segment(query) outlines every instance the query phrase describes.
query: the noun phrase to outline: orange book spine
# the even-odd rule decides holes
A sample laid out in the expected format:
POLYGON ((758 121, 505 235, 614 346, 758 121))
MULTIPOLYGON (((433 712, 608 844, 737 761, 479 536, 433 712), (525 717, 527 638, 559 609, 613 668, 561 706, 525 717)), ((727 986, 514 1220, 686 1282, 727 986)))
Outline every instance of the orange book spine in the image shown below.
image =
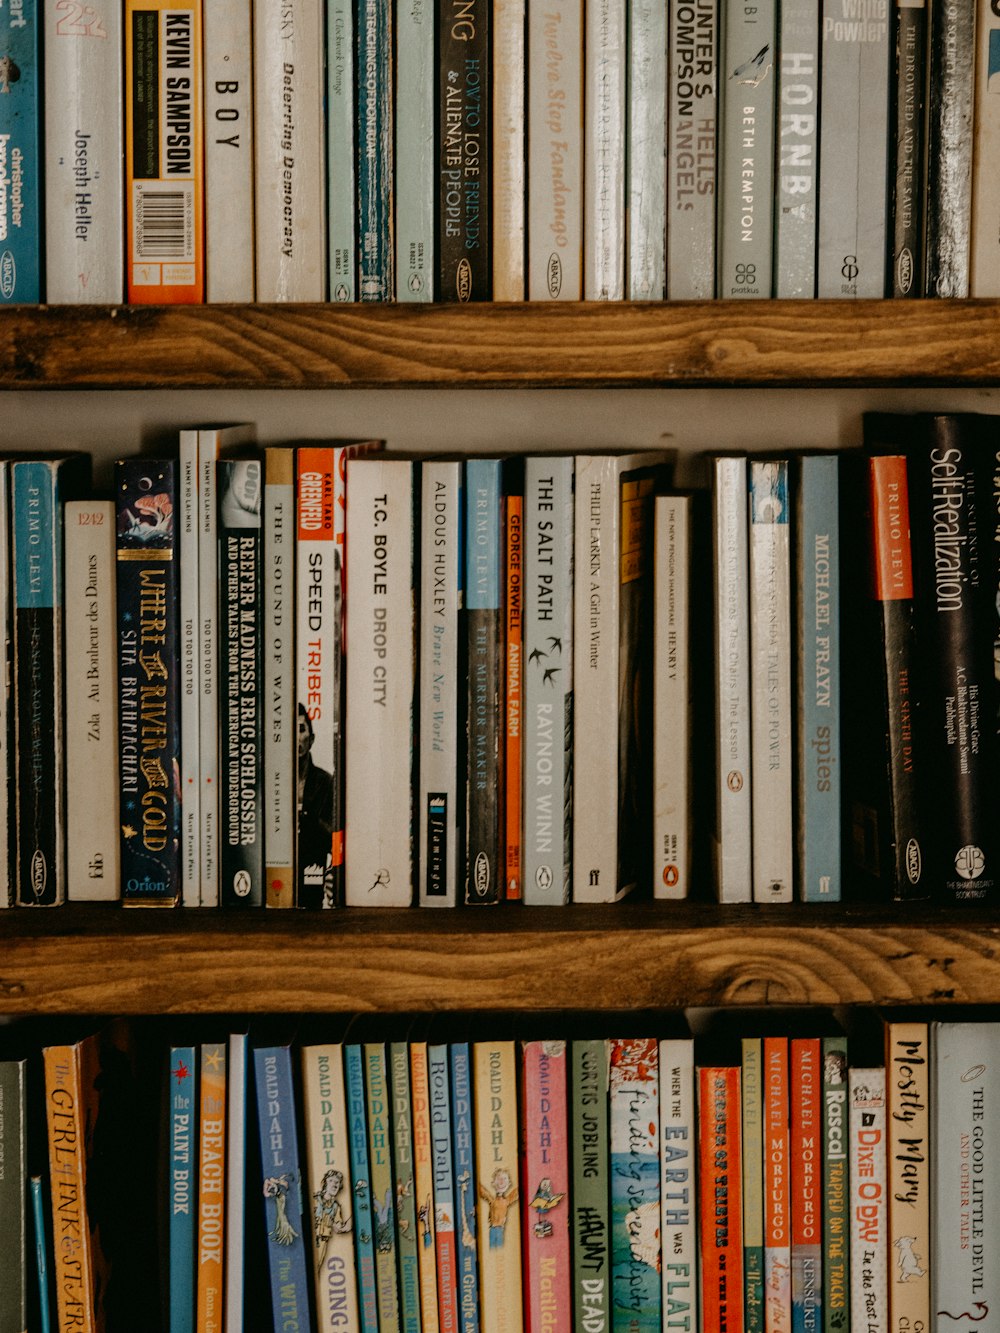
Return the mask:
POLYGON ((44 1049, 45 1090, 53 1230, 53 1254, 59 1330, 72 1328, 75 1333, 96 1333, 93 1262, 90 1230, 86 1211, 85 1134, 87 1119, 82 1102, 82 1082, 77 1050, 72 1046, 57 1046, 44 1049))
POLYGON ((765 1296, 765 1327, 768 1333, 791 1333, 791 1230, 789 1168, 789 1083, 787 1038, 775 1037, 764 1040, 764 1074, 765 1296))
POLYGON ((522 797, 522 687, 523 631, 522 601, 523 589, 523 496, 518 493, 506 496, 506 694, 505 755, 506 895, 508 899, 520 899, 522 895, 521 860, 522 797))
POLYGON ((224 1325, 225 1155, 226 1131, 226 1045, 213 1043, 202 1045, 200 1057, 199 1161, 197 1284, 197 1327, 200 1333, 223 1333, 224 1325))
POLYGON ((727 1333, 739 1333, 743 1326, 743 1285, 741 1147, 741 1072, 736 1066, 699 1068, 699 1163, 700 1197, 698 1213, 701 1250, 701 1291, 704 1328, 727 1333))

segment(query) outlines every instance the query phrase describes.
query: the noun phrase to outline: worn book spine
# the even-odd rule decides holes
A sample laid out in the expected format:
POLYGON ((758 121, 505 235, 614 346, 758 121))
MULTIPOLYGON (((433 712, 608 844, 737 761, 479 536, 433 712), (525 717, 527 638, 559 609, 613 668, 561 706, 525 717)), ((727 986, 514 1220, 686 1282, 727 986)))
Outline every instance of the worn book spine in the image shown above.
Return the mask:
POLYGON ((707 1066, 698 1068, 698 1143, 699 1197, 698 1220, 700 1245, 701 1315, 703 1328, 743 1328, 741 1141, 740 1130, 741 1084, 740 1068, 707 1066))
POLYGON ((409 1052, 407 1041, 396 1041, 388 1046, 391 1107, 393 1173, 395 1185, 395 1199, 396 1249, 399 1274, 399 1308, 401 1333, 422 1333, 418 1256, 417 1215, 414 1191, 414 1154, 409 1052))
POLYGON ((765 1236, 764 1103, 763 1038, 743 1038, 741 1044, 741 1082, 742 1104, 741 1113, 742 1151, 743 1228, 744 1333, 764 1333, 765 1325, 765 1236))
POLYGON ((168 1300, 170 1333, 194 1333, 196 1283, 195 1278, 196 1236, 198 1124, 197 1097, 197 1048, 192 1046, 171 1047, 169 1054, 167 1098, 167 1112, 169 1124, 169 1283, 168 1300))
POLYGON ((220 776, 219 789, 220 823, 219 854, 220 903, 225 907, 260 907, 264 901, 263 723, 262 652, 263 624, 261 511, 264 486, 264 464, 259 458, 224 459, 217 463, 219 644, 218 671, 220 776))
POLYGON ((205 293, 204 168, 202 0, 125 0, 126 252, 127 297, 130 303, 202 303, 205 293))
MULTIPOLYGON (((122 6, 105 2, 78 9, 57 0, 43 0, 45 83, 50 92, 45 101, 45 299, 50 303, 118 303, 124 298, 125 217, 122 6)), ((7 84, 9 93, 20 91, 17 84, 7 84)))
POLYGON ((16 6, 8 5, 0 19, 0 57, 4 72, 0 87, 0 174, 7 187, 0 196, 0 305, 38 303, 43 296, 43 263, 42 246, 44 231, 42 183, 43 163, 41 137, 43 114, 41 64, 43 39, 39 0, 21 0, 16 6))
POLYGON ((201 898, 201 865, 200 672, 199 559, 200 520, 199 497, 199 430, 184 429, 179 432, 178 483, 179 620, 181 675, 180 724, 181 747, 182 901, 184 906, 199 907, 201 898))
POLYGON ((661 1326, 661 1275, 658 1041, 647 1038, 623 1038, 610 1041, 609 1122, 610 1162, 612 1326, 625 1325, 639 1333, 657 1333, 661 1326))
POLYGON ((926 262, 925 291, 928 296, 960 298, 969 296, 970 241, 975 67, 975 0, 950 0, 931 6, 927 113, 926 194, 926 262))
POLYGON ((851 1271, 850 1286, 850 1327, 877 1333, 889 1333, 888 1290, 890 1255, 887 1231, 886 1122, 886 1071, 882 1066, 871 1068, 851 1068, 848 1077, 850 1184, 849 1216, 850 1220, 849 1243, 851 1271))
POLYGON ((225 1281, 224 1242, 226 1172, 226 1131, 227 1049, 222 1042, 201 1045, 199 1056, 198 1121, 197 1154, 198 1168, 197 1207, 196 1317, 198 1329, 221 1331, 223 1327, 225 1281))
POLYGON ((691 1038, 668 1038, 659 1042, 662 1277, 662 1304, 664 1328, 678 1327, 684 1333, 694 1333, 699 1328, 697 1201, 695 1158, 697 1134, 695 1091, 694 1045, 691 1038))
POLYGON ((114 502, 69 500, 64 507, 66 761, 67 774, 101 774, 106 782, 80 780, 66 783, 67 899, 71 901, 114 901, 120 897, 120 863, 118 825, 118 776, 114 502))
POLYGON ((493 71, 492 138, 493 154, 492 204, 493 250, 493 300, 498 301, 523 301, 526 293, 526 186, 525 0, 493 0, 492 19, 493 71))
POLYGON ((851 1219, 849 1191, 847 1038, 841 1036, 829 1036, 822 1041, 823 1081, 823 1251, 822 1256, 824 1333, 836 1333, 848 1325, 850 1314, 849 1224, 851 1219))
POLYGON ((777 7, 773 0, 755 4, 731 4, 722 7, 722 75, 719 82, 719 126, 718 265, 717 293, 720 298, 769 298, 772 293, 772 245, 774 225, 774 187, 776 40, 777 7))
POLYGON ((253 49, 255 125, 254 148, 256 299, 261 302, 322 301, 326 296, 325 148, 322 93, 324 48, 323 0, 288 0, 277 8, 266 0, 254 0, 253 49))
POLYGON ((692 814, 691 768, 692 748, 691 713, 692 680, 690 661, 690 595, 692 519, 693 501, 690 496, 658 496, 655 503, 654 564, 653 797, 653 897, 674 900, 687 897, 690 889, 692 814))
MULTIPOLYGON (((354 40, 355 16, 352 0, 326 0, 326 207, 328 228, 329 299, 335 302, 354 302, 357 298, 358 257, 357 252, 354 40)), ((401 82, 409 59, 401 49, 398 69, 401 82)), ((419 12, 423 6, 419 4, 412 7, 419 12)))
POLYGON ((892 9, 894 67, 891 88, 889 163, 891 247, 888 257, 887 291, 896 298, 921 297, 925 288, 922 243, 924 212, 924 135, 927 76, 927 5, 924 0, 895 0, 892 9))
POLYGON ((393 7, 388 0, 359 0, 356 12, 357 110, 357 134, 358 256, 359 262, 358 295, 361 301, 386 301, 395 295, 393 268, 393 7))
POLYGON ((476 1169, 475 1184, 478 1232, 480 1240, 479 1280, 482 1333, 520 1333, 523 1328, 520 1204, 518 1165, 519 1153, 516 1052, 513 1041, 475 1042, 472 1047, 476 1169))
POLYGON ((885 1049, 887 1160, 889 1329, 894 1333, 904 1333, 921 1326, 930 1327, 931 1299, 931 1221, 930 1208, 931 1178, 930 1097, 928 1025, 920 1022, 890 1021, 885 1024, 885 1049))
POLYGON ((823 1080, 821 1064, 821 1044, 819 1038, 793 1038, 790 1044, 789 1082, 790 1086, 790 1141, 792 1240, 792 1320, 794 1333, 809 1333, 822 1327, 823 1317, 822 1304, 823 1290, 822 1257, 823 1218, 822 1195, 822 1124, 823 1080))
POLYGON ((477 1256, 477 1166, 474 1142, 472 1077, 469 1042, 457 1041, 450 1044, 449 1057, 454 1158, 453 1162, 456 1224, 456 1252, 459 1298, 459 1327, 462 1333, 479 1333, 479 1268, 477 1256))
POLYGON ((567 1042, 534 1040, 522 1043, 522 1119, 525 1238, 524 1257, 524 1304, 526 1333, 541 1333, 546 1328, 555 1333, 570 1333, 572 1322, 570 1259, 570 1185, 567 1128, 567 1042))
MULTIPOLYGON (((433 1178, 427 1043, 422 1041, 409 1042, 410 1077, 413 1141, 413 1172, 416 1218, 417 1251, 422 1333, 439 1333, 433 1178)), ((482 1280, 487 1281, 488 1266, 484 1259, 482 1280)), ((480 1099, 476 1108, 483 1107, 480 1099)))
POLYGON ((583 81, 582 0, 556 0, 542 8, 529 6, 527 34, 528 114, 528 298, 532 300, 580 300, 583 294, 583 81))
POLYGON ((975 101, 973 119, 973 171, 970 228, 970 296, 981 298, 1000 297, 1000 180, 990 166, 1000 145, 1000 13, 994 12, 991 0, 976 0, 976 41, 974 83, 975 101))
POLYGON ((627 32, 625 0, 596 0, 586 7, 584 30, 585 67, 584 104, 586 108, 584 150, 584 234, 583 295, 586 300, 623 300, 625 293, 625 207, 627 32))
POLYGON ((346 1090, 351 1178, 353 1185, 353 1235, 357 1267, 359 1328, 362 1333, 379 1333, 373 1222, 373 1204, 371 1192, 363 1050, 361 1044, 351 1043, 344 1046, 345 1086, 346 1090))
POLYGON ((265 449, 262 532, 263 550, 264 631, 262 652, 265 711, 263 751, 263 822, 265 861, 265 902, 268 907, 292 907, 295 902, 296 750, 295 697, 295 448, 272 446, 265 449))
POLYGON ((363 1049, 371 1200, 375 1264, 376 1298, 380 1333, 400 1333, 395 1214, 396 1202, 392 1173, 392 1147, 390 1117, 390 1097, 385 1042, 364 1043, 363 1049))
POLYGON ((535 456, 525 461, 524 534, 525 596, 524 600, 522 744, 523 756, 523 832, 522 847, 523 895, 526 905, 566 903, 570 898, 572 857, 573 677, 574 458, 535 456))
POLYGON ((572 1174, 571 1207, 573 1333, 586 1333, 593 1320, 593 1326, 608 1331, 611 1327, 611 1265, 608 1103, 610 1067, 609 1041, 599 1038, 575 1038, 569 1045, 570 1150, 572 1174))
POLYGON ((206 299, 211 302, 253 302, 255 293, 254 234, 252 23, 252 0, 211 0, 204 13, 205 164, 206 299))
POLYGON ((440 1333, 458 1333, 460 1326, 459 1299, 457 1280, 457 1250, 452 1137, 447 1044, 435 1043, 427 1047, 433 1181, 434 1232, 437 1266, 437 1287, 440 1333))
POLYGON ((435 250, 434 221, 434 160, 435 138, 434 109, 434 5, 432 0, 417 0, 413 3, 395 7, 396 45, 395 63, 396 83, 394 166, 396 179, 395 206, 395 299, 404 302, 432 302, 434 295, 435 250))
POLYGON ((516 493, 511 489, 504 497, 505 600, 504 607, 504 762, 505 896, 513 901, 523 897, 522 863, 523 789, 522 741, 523 733, 523 473, 519 473, 516 493))
POLYGON ((626 297, 633 300, 662 300, 666 291, 667 177, 665 167, 667 148, 667 6, 664 0, 633 0, 628 12, 628 85, 627 126, 628 178, 627 182, 626 297))
POLYGON ((491 48, 490 35, 492 0, 436 0, 438 21, 437 196, 438 227, 437 242, 437 299, 444 301, 489 301, 492 297, 492 260, 490 208, 491 98, 491 48))
POLYGON ((4 1243, 0 1264, 0 1328, 11 1333, 24 1333, 28 1326, 28 1260, 29 1248, 26 1223, 28 1185, 27 1174, 27 1105, 26 1062, 22 1060, 0 1060, 0 1162, 4 1163, 0 1175, 0 1215, 3 1219, 4 1243))
POLYGON ((667 295, 672 299, 711 299, 715 294, 719 41, 719 14, 714 0, 669 0, 669 90, 667 177, 667 295))
POLYGON ((776 186, 774 252, 774 295, 779 298, 809 298, 815 296, 816 268, 816 218, 818 171, 820 11, 816 0, 787 0, 779 6, 777 115, 776 186))
POLYGON ((791 1231, 792 1225, 789 1144, 789 1086, 788 1039, 784 1037, 764 1038, 764 1143, 765 1255, 766 1327, 769 1333, 790 1333, 792 1316, 791 1252, 791 1231))

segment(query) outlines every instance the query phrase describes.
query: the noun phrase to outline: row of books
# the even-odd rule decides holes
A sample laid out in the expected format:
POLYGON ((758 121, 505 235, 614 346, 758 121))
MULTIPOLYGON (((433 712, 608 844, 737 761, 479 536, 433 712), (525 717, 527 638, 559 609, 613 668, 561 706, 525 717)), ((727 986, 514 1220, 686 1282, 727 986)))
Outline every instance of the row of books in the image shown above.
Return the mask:
POLYGON ((170 1333, 271 1328, 358 1329, 365 1333, 537 1333, 543 1330, 740 1330, 944 1328, 943 1319, 989 1328, 997 1277, 989 1264, 1000 1208, 989 1162, 998 1125, 1000 1029, 996 1022, 885 1019, 881 1053, 848 1065, 855 1036, 814 1034, 826 1021, 814 1015, 803 1036, 789 1017, 742 1016, 743 1037, 692 1038, 679 1027, 666 1036, 468 1039, 419 1038, 262 1045, 238 1033, 226 1041, 149 1047, 141 1077, 134 1041, 121 1021, 76 1043, 48 1045, 38 1057, 0 1062, 5 1172, 0 1179, 0 1229, 5 1253, 0 1328, 23 1329, 28 1297, 55 1308, 57 1329, 134 1329, 138 1312, 120 1293, 148 1269, 143 1328, 154 1328, 158 1285, 170 1333), (126 1118, 142 1104, 139 1077, 150 1079, 162 1110, 160 1135, 126 1118), (158 1259, 128 1241, 151 1234, 159 1217, 158 1259), (136 1189, 108 1186, 131 1168, 136 1189), (37 1246, 27 1245, 30 1188, 37 1246))
POLYGON ((987 3, 889 5, 885 0, 765 0, 753 5, 718 5, 712 0, 554 0, 542 10, 518 0, 443 0, 408 7, 385 0, 287 0, 279 7, 260 1, 102 0, 77 11, 63 0, 22 0, 3 14, 3 94, 0 104, 0 302, 419 301, 1000 295, 996 245, 1000 192, 989 166, 1000 124, 990 89, 1000 20, 987 3))

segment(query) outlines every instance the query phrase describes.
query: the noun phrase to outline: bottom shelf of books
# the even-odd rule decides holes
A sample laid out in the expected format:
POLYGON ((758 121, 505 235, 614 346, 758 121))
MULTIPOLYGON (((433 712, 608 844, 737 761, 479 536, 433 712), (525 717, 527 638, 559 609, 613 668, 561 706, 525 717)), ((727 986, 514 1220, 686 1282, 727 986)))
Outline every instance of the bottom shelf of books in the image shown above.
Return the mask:
POLYGON ((261 1017, 25 1019, 0 1028, 0 1329, 141 1331, 209 1329, 513 1333, 579 1329, 748 1333, 796 1326, 856 1331, 933 1328, 932 1310, 974 1328, 1000 1305, 1000 1273, 988 1260, 1000 1226, 1000 1189, 990 1176, 1000 1129, 1000 1011, 832 1009, 765 1008, 590 1014, 261 1017))

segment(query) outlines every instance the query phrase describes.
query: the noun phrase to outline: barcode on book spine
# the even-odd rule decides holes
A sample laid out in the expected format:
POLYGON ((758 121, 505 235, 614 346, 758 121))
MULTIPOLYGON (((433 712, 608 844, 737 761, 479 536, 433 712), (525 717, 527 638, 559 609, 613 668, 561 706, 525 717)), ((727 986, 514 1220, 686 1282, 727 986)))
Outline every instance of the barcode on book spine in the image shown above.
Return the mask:
POLYGON ((152 260, 174 260, 190 263, 194 261, 194 183, 183 184, 166 190, 135 182, 134 227, 134 257, 135 261, 152 260))

